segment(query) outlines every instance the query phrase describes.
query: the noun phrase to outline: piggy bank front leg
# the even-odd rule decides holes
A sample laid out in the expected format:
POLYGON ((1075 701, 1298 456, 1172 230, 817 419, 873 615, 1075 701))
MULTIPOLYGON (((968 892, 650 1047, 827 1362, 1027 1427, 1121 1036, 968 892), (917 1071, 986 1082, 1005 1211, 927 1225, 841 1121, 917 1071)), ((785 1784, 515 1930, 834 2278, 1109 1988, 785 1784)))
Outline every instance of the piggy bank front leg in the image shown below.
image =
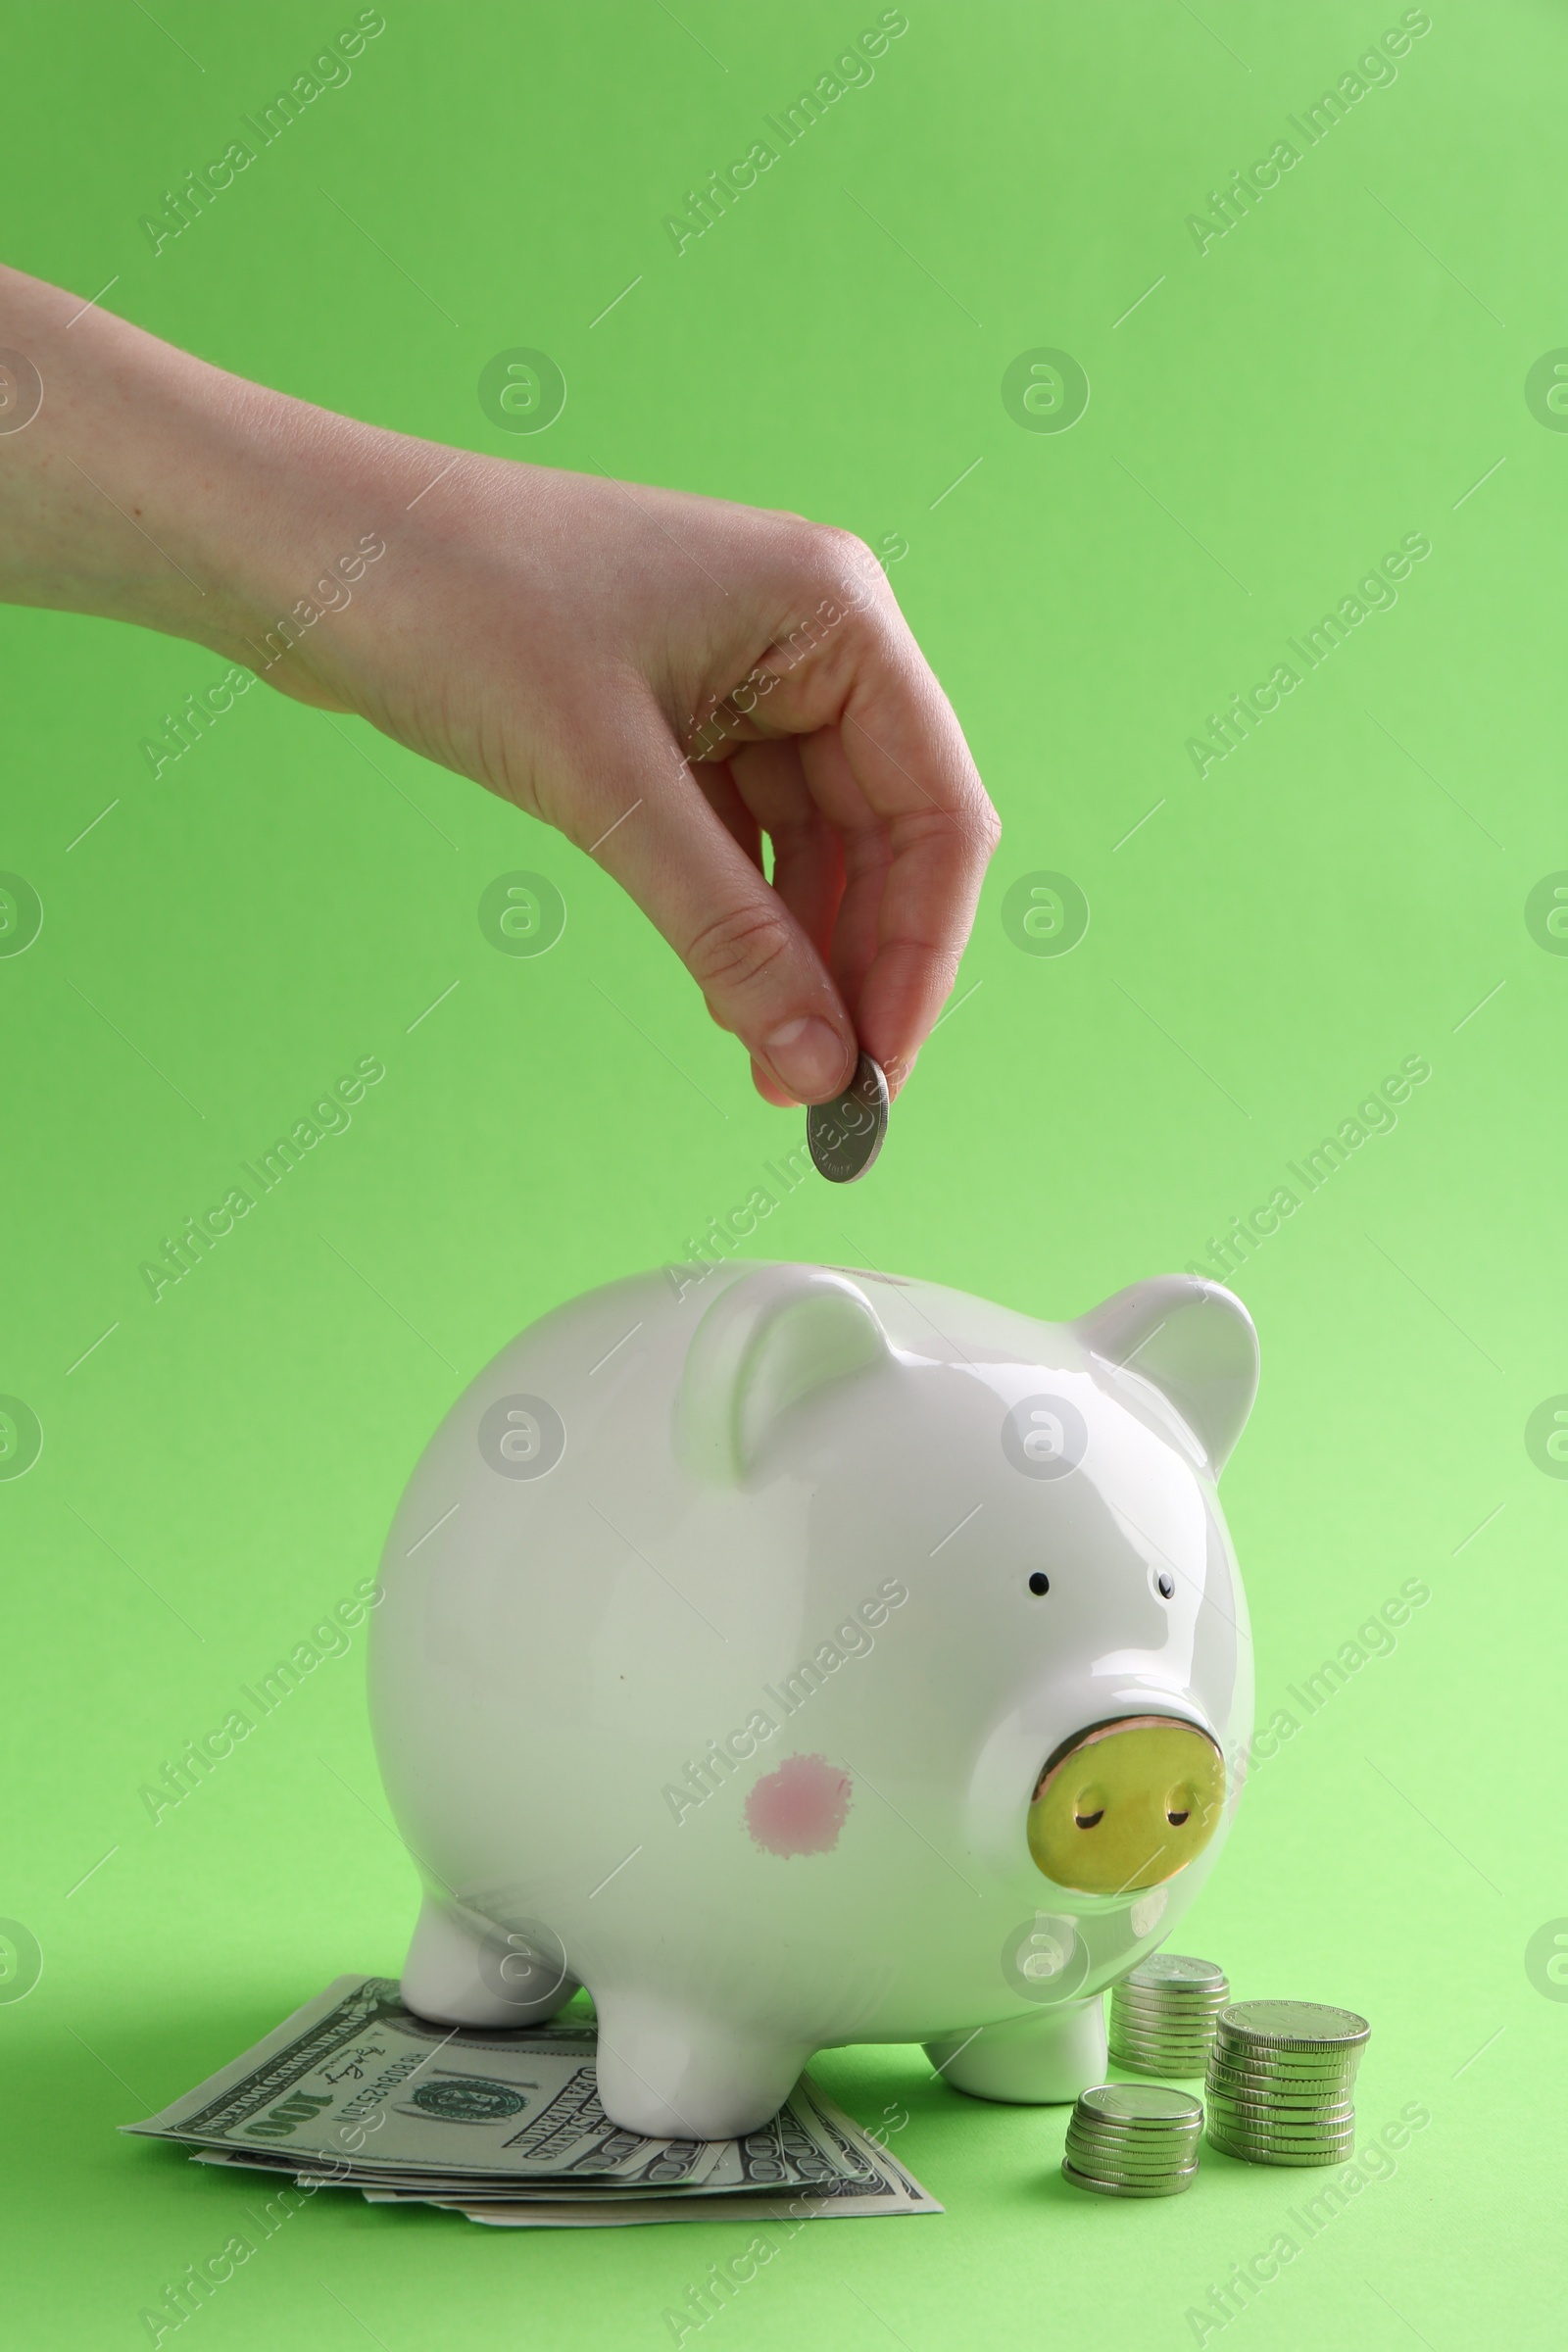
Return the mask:
POLYGON ((638 1991, 619 1993, 595 1985, 594 1994, 599 2022, 597 2069, 600 2101, 612 2122, 655 2137, 728 2139, 759 2128, 777 2113, 812 2053, 811 2044, 770 2039, 753 2024, 735 2024, 708 2010, 638 1991))
POLYGON ((541 1962, 539 1954, 522 1941, 425 1896, 401 1978, 402 1998, 410 2011, 430 2020, 459 2027, 525 2026, 552 2017, 578 1990, 578 1979, 541 1962))
POLYGON ((982 2028, 970 2035, 955 2034, 924 2046, 941 2079, 969 2095, 1005 2103, 1065 2103, 1105 2079, 1106 2037, 1102 2001, 1099 1995, 1087 2000, 1060 2004, 1048 2013, 982 2028))

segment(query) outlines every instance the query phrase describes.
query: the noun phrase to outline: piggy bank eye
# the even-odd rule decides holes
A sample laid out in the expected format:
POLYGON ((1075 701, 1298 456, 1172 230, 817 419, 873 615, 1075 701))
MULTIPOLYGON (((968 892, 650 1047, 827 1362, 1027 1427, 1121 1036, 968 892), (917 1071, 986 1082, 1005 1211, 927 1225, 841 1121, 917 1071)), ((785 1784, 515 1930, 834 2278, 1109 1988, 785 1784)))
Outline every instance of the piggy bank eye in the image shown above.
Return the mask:
POLYGON ((1168 1600, 1173 1597, 1175 1590, 1174 1578, 1166 1572, 1160 1572, 1156 1579, 1156 1588, 1161 1597, 1168 1600))
POLYGON ((1031 1592, 1039 1597, 1050 1592, 1050 1578, 1043 1572, 1038 1571, 1031 1574, 1028 1580, 1028 1586, 1031 1592))

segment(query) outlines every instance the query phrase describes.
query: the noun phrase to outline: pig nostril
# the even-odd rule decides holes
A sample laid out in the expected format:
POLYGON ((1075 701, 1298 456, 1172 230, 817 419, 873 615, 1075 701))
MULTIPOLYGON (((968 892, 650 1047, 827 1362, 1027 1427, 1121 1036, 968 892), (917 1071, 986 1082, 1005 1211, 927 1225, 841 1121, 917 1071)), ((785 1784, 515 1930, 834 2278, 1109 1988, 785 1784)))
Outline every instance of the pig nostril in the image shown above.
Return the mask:
POLYGON ((1089 1815, 1080 1815, 1075 1813, 1075 1826, 1082 1830, 1090 1830, 1097 1826, 1103 1818, 1103 1808, 1089 1815))

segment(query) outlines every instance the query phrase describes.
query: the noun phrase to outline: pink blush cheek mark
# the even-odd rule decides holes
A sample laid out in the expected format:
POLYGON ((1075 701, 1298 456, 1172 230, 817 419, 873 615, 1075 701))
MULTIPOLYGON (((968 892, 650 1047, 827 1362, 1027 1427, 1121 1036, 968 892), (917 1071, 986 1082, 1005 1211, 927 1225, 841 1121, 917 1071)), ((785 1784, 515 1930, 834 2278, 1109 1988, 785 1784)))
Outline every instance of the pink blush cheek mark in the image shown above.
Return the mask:
POLYGON ((753 1841, 763 1850, 782 1857, 832 1851, 838 1840, 850 1806, 852 1788, 850 1777, 818 1754, 796 1754, 755 1784, 746 1800, 745 1817, 753 1841))

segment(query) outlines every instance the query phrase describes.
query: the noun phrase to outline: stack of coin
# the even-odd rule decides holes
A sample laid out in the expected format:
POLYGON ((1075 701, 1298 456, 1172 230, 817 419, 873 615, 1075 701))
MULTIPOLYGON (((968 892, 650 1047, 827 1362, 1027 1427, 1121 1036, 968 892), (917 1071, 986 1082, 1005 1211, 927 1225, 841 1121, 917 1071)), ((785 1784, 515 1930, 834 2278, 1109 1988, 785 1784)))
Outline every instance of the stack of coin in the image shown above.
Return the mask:
POLYGON ((1217 2017, 1230 1999, 1230 1987, 1223 1971, 1213 1963, 1184 1955, 1156 1951, 1111 1987, 1108 2044, 1110 2056, 1127 2069, 1158 2077, 1195 2078, 1202 2076, 1210 2054, 1217 2017))
POLYGON ((1346 2160, 1353 2153, 1354 2116, 1351 2092, 1358 2062, 1370 2031, 1366 2020, 1347 2010, 1305 2002, 1254 2001, 1230 2005, 1220 2013, 1206 2079, 1208 2139, 1223 2152, 1250 2162, 1280 2166, 1325 2166, 1346 2160))
POLYGON ((1171 2196, 1187 2188, 1197 2173, 1202 2118, 1200 2102, 1183 2092, 1152 2083, 1113 2082, 1091 2088, 1078 2095, 1067 2130, 1063 2175, 1074 2185, 1106 2195, 1126 2197, 1171 2196))

